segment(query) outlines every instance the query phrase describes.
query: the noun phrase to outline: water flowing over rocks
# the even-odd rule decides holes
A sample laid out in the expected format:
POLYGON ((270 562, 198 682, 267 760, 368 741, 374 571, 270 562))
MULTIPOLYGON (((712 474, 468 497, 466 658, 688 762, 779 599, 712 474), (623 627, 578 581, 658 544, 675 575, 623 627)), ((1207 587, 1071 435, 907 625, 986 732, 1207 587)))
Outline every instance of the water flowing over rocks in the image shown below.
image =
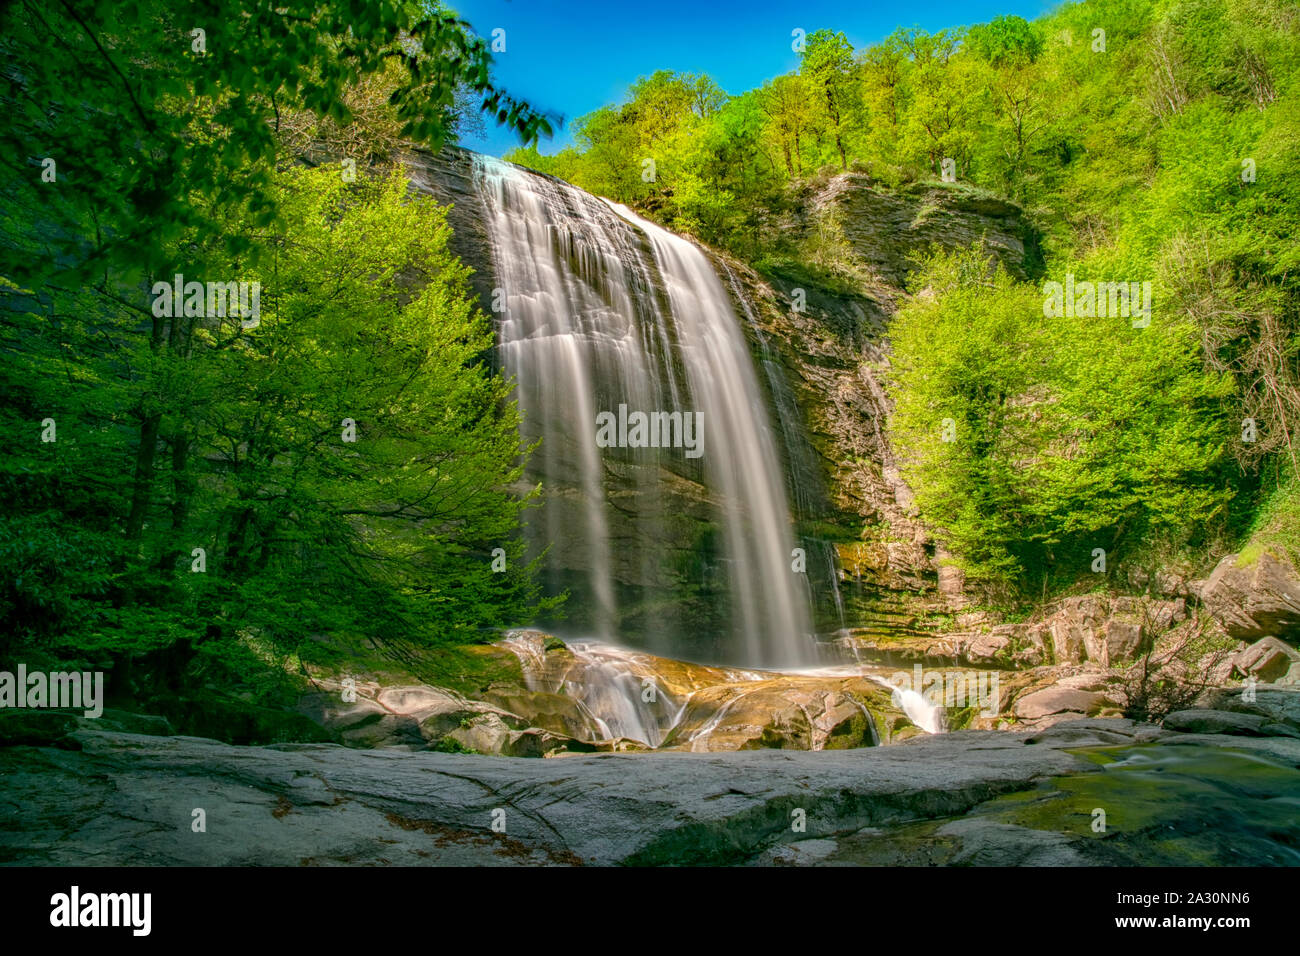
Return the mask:
POLYGON ((435 156, 413 154, 407 165, 415 186, 457 206, 451 217, 462 255, 492 285, 479 288, 485 309, 497 313, 499 363, 516 381, 525 441, 542 440, 530 463, 529 479, 542 485, 540 516, 530 526, 538 554, 547 549, 547 586, 572 592, 570 632, 626 641, 675 656, 785 666, 814 663, 807 589, 791 565, 794 542, 788 470, 735 301, 701 248, 622 207, 500 160, 449 149, 435 156), (700 422, 699 447, 680 448, 669 427, 651 427, 653 443, 632 431, 637 420, 671 422, 674 416, 700 422), (620 427, 614 448, 597 426, 599 416, 616 412, 620 427))
POLYGON ((347 746, 366 748, 437 749, 523 757, 656 749, 698 752, 757 749, 845 749, 894 743, 937 728, 928 708, 895 693, 883 668, 843 666, 784 673, 698 665, 596 642, 563 642, 540 631, 515 631, 490 652, 519 658, 524 680, 495 680, 472 699, 449 689, 413 684, 382 685, 370 680, 353 680, 354 701, 344 701, 345 687, 338 678, 314 677, 317 691, 303 697, 298 709, 347 746))
MULTIPOLYGON (((952 190, 932 189, 890 194, 858 174, 842 174, 815 197, 789 227, 796 233, 809 227, 814 210, 841 205, 850 245, 876 279, 865 292, 851 293, 778 272, 764 277, 729 255, 696 247, 551 177, 500 164, 490 175, 506 182, 495 203, 485 197, 480 159, 451 147, 437 153, 411 152, 404 163, 416 188, 452 205, 453 249, 476 270, 473 282, 485 311, 492 312, 493 290, 543 281, 503 269, 500 251, 507 233, 518 237, 523 219, 548 223, 528 239, 531 259, 555 259, 566 275, 559 291, 541 296, 555 308, 559 299, 586 305, 569 313, 599 317, 608 329, 597 348, 618 347, 589 363, 590 387, 612 409, 636 378, 619 365, 647 347, 648 395, 657 376, 668 399, 698 392, 684 368, 654 340, 673 336, 684 309, 672 306, 681 283, 665 265, 692 250, 709 259, 730 300, 728 321, 743 334, 760 389, 761 409, 785 499, 808 564, 800 600, 811 603, 814 630, 823 634, 847 627, 891 631, 899 620, 962 600, 960 594, 934 595, 941 571, 933 544, 920 521, 883 431, 889 404, 881 380, 889 362, 882 336, 886 319, 896 307, 911 255, 935 243, 948 248, 981 236, 1016 275, 1027 275, 1026 229, 1015 207, 952 190), (527 209, 541 195, 546 214, 527 209)), ((744 643, 725 637, 727 610, 711 597, 732 559, 708 481, 670 456, 642 463, 606 454, 602 480, 612 507, 606 510, 609 576, 605 593, 616 609, 611 637, 669 657, 761 663, 735 653, 744 643)), ((569 533, 553 536, 552 583, 606 601, 583 576, 590 573, 590 545, 591 516, 579 511, 594 485, 575 473, 583 454, 564 434, 547 437, 559 449, 542 469, 554 490, 546 521, 569 533)), ((512 299, 501 327, 505 342, 512 341, 515 314, 535 303, 512 299)), ((506 343, 501 359, 508 369, 517 349, 506 343)), ((595 620, 581 635, 601 636, 595 620)), ((712 284, 697 274, 695 290, 712 284)), ((527 406, 527 375, 519 375, 527 406)))
MULTIPOLYGON (((1032 279, 1040 261, 1035 238, 1016 206, 958 187, 926 185, 887 191, 858 171, 810 187, 784 227, 797 242, 833 215, 859 277, 855 290, 774 265, 764 275, 723 252, 707 250, 558 180, 449 148, 436 154, 413 152, 404 162, 416 188, 450 204, 455 250, 469 264, 485 311, 503 291, 498 360, 519 379, 524 407, 547 412, 539 433, 552 450, 535 473, 550 488, 541 540, 551 540, 550 586, 574 590, 579 621, 566 625, 569 646, 524 653, 527 682, 484 692, 483 707, 449 730, 436 719, 424 733, 403 724, 411 746, 456 746, 497 753, 569 753, 577 750, 807 748, 885 744, 922 731, 876 680, 899 668, 973 669, 1002 675, 996 716, 948 708, 962 725, 982 728, 1037 727, 1125 708, 1124 673, 1173 631, 1195 622, 1198 602, 1235 637, 1256 641, 1285 635, 1300 618, 1294 567, 1268 553, 1247 566, 1225 559, 1206 583, 1190 583, 1185 570, 1126 571, 1139 596, 1088 594, 1065 598, 1020 622, 1005 622, 973 601, 962 575, 922 523, 886 436, 887 319, 898 306, 913 255, 934 246, 952 250, 978 240, 1016 277, 1032 279), (741 476, 709 475, 678 456, 602 449, 598 468, 581 432, 587 412, 614 408, 630 394, 643 405, 724 404, 692 362, 690 299, 701 302, 733 389, 759 428, 737 446, 764 446, 741 512, 766 515, 759 538, 736 536, 745 519, 727 509, 741 476), (684 660, 755 664, 788 637, 790 596, 780 594, 792 579, 800 581, 794 631, 812 627, 821 643, 803 642, 783 663, 856 665, 859 675, 774 673, 737 678, 684 660), (807 574, 795 576, 777 562, 753 579, 733 562, 760 542, 773 554, 793 542, 806 551, 807 574), (745 611, 759 592, 778 614, 745 611), (640 700, 647 678, 659 695, 653 703, 640 700), (747 579, 769 582, 745 593, 747 579)), ((1235 676, 1285 683, 1300 676, 1285 640, 1242 651, 1211 675, 1219 686, 1235 676)))

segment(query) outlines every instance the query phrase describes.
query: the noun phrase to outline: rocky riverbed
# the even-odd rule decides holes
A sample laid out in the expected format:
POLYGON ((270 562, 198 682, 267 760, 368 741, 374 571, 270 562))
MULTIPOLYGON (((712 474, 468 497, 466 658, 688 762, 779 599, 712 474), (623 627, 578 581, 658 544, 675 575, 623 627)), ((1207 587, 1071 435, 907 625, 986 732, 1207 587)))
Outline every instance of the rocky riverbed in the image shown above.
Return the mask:
POLYGON ((302 865, 859 864, 1300 864, 1300 692, 1268 689, 1250 703, 1228 694, 1217 707, 1174 716, 1162 728, 1119 719, 1068 720, 1035 732, 966 731, 913 738, 895 746, 819 752, 795 751, 615 753, 532 760, 395 749, 363 750, 332 744, 228 745, 206 739, 125 732, 158 729, 108 713, 100 722, 40 713, 45 732, 0 748, 0 775, 5 780, 0 817, 0 863, 30 865, 302 865))
MULTIPOLYGON (((333 670, 312 673, 313 691, 300 699, 297 711, 328 739, 358 747, 393 747, 532 757, 578 753, 671 750, 702 752, 761 749, 828 750, 891 745, 918 735, 961 729, 1041 730, 1056 722, 1083 717, 1142 716, 1143 662, 1133 660, 1169 623, 1149 614, 1132 619, 1134 599, 1070 598, 1043 623, 1002 628, 939 639, 892 636, 887 643, 850 634, 822 644, 827 666, 785 672, 701 665, 593 641, 564 641, 537 630, 518 630, 499 643, 475 646, 474 653, 497 664, 498 677, 462 692, 401 676, 333 670)), ((1148 669, 1154 679, 1201 680, 1205 689, 1165 708, 1206 705, 1245 687, 1296 688, 1300 652, 1270 636, 1212 656, 1215 663, 1188 668, 1179 661, 1148 669)), ((1183 602, 1162 601, 1154 607, 1189 624, 1183 602)), ((281 742, 302 737, 241 738, 233 742, 281 742)))

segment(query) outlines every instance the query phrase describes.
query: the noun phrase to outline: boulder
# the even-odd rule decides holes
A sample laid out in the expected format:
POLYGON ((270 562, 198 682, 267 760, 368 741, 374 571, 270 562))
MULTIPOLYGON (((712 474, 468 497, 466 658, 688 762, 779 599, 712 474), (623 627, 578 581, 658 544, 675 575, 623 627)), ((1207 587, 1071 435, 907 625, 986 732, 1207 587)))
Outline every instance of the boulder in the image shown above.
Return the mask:
POLYGON ((954 663, 1014 670, 1043 665, 1050 659, 1049 647, 1050 639, 1045 628, 1040 624, 1012 623, 993 626, 991 630, 959 635, 957 647, 957 659, 954 663))
MULTIPOLYGON (((1089 660, 1103 667, 1110 667, 1120 662, 1134 659, 1143 648, 1147 637, 1145 627, 1146 605, 1139 599, 1121 596, 1110 603, 1109 616, 1099 629, 1084 639, 1089 660)), ((1171 610, 1166 616, 1171 622, 1173 614, 1171 610)))
POLYGON ((521 730, 514 729, 497 713, 487 712, 476 715, 465 724, 443 735, 430 749, 513 757, 538 758, 565 752, 576 753, 634 749, 622 741, 584 742, 534 726, 521 730))
POLYGON ((1186 600, 1180 596, 1171 600, 1157 601, 1150 601, 1146 603, 1143 613, 1146 617, 1151 627, 1158 631, 1162 631, 1171 627, 1187 618, 1186 600))
POLYGON ((380 688, 374 696, 375 701, 386 710, 390 712, 418 717, 460 707, 463 703, 463 698, 451 691, 426 685, 405 685, 380 688))
POLYGON ((338 736, 348 746, 368 748, 397 747, 420 747, 436 743, 453 731, 468 725, 475 718, 489 713, 513 731, 529 727, 528 720, 484 702, 469 700, 451 690, 425 685, 397 685, 385 687, 372 682, 357 681, 355 701, 344 700, 342 683, 331 679, 318 679, 320 691, 303 697, 299 702, 298 711, 338 736))
POLYGON ((319 683, 326 689, 303 696, 298 703, 298 711, 322 726, 340 733, 362 725, 374 723, 390 712, 371 698, 358 694, 355 701, 344 701, 340 688, 329 689, 327 680, 319 683))
POLYGON ((1190 733, 1261 737, 1273 737, 1280 736, 1300 738, 1300 731, 1286 725, 1256 714, 1199 709, 1191 709, 1174 712, 1167 715, 1162 724, 1166 729, 1190 733))
POLYGON ((1201 588, 1200 595, 1205 606, 1231 637, 1252 640, 1267 636, 1283 636, 1300 633, 1300 575, 1290 561, 1269 551, 1262 551, 1253 562, 1242 562, 1239 555, 1228 555, 1222 559, 1201 588))
POLYGON ((1100 665, 1109 667, 1119 662, 1132 660, 1137 657, 1143 648, 1145 637, 1144 627, 1141 622, 1113 617, 1104 625, 1102 648, 1103 654, 1095 659, 1100 665))
POLYGON ((1158 594, 1171 597, 1186 595, 1188 588, 1187 581, 1183 576, 1173 571, 1165 569, 1158 572, 1155 577, 1155 588, 1158 594))
POLYGON ((530 689, 516 685, 506 686, 493 684, 483 695, 488 702, 501 708, 503 713, 517 714, 529 725, 574 738, 593 739, 600 736, 599 729, 588 710, 584 710, 581 700, 565 693, 546 690, 540 688, 530 689))
POLYGON ((1055 663, 1077 663, 1087 660, 1106 668, 1137 657, 1146 650, 1155 632, 1166 630, 1187 616, 1184 599, 1154 600, 1142 597, 1118 597, 1110 599, 1099 595, 1083 595, 1062 600, 1041 624, 1050 637, 1055 663))
POLYGON ((367 748, 399 746, 419 746, 425 743, 420 733, 419 721, 411 715, 395 713, 371 697, 362 695, 376 693, 380 689, 358 685, 355 701, 344 700, 341 686, 331 681, 318 681, 321 691, 304 696, 298 703, 298 711, 328 731, 338 735, 339 739, 348 746, 367 748))
POLYGON ((1244 675, 1253 676, 1264 683, 1272 682, 1284 677, 1296 663, 1300 661, 1300 652, 1274 637, 1269 636, 1261 639, 1238 653, 1233 660, 1234 669, 1244 675))
POLYGON ((1042 690, 1033 692, 1016 700, 1013 709, 1014 716, 1031 720, 1065 712, 1088 714, 1103 703, 1104 697, 1100 693, 1059 686, 1052 686, 1042 690))
MULTIPOLYGON (((664 743, 665 748, 704 752, 762 749, 823 750, 871 746, 877 742, 874 720, 852 693, 845 689, 827 688, 824 682, 771 680, 720 685, 697 692, 691 699, 681 719, 664 743)), ((860 688, 862 693, 876 696, 889 693, 873 685, 860 688)), ((841 683, 869 684, 864 681, 841 683)))
POLYGON ((1104 692, 1109 685, 1109 673, 1090 664, 1086 664, 1058 678, 1054 686, 1077 690, 1093 692, 1104 692))
POLYGON ((478 714, 464 725, 448 732, 444 738, 454 741, 467 751, 484 754, 506 754, 512 747, 512 730, 496 713, 478 714))
POLYGON ((340 731, 339 736, 342 742, 348 746, 363 748, 406 747, 419 747, 425 743, 418 721, 412 716, 377 712, 340 731))
POLYGON ((1095 595, 1066 598, 1044 622, 1052 642, 1054 658, 1057 663, 1076 663, 1082 661, 1087 653, 1087 645, 1106 620, 1107 608, 1104 599, 1095 595))
POLYGON ((1012 637, 1005 631, 999 633, 997 629, 990 633, 973 635, 964 645, 962 653, 964 658, 972 663, 991 663, 1000 659, 1004 659, 1009 653, 1012 645, 1012 637))
POLYGON ((1198 701, 1198 705, 1209 709, 1260 715, 1273 722, 1285 724, 1300 731, 1300 690, 1274 687, 1257 687, 1253 691, 1245 688, 1217 689, 1208 692, 1198 701))

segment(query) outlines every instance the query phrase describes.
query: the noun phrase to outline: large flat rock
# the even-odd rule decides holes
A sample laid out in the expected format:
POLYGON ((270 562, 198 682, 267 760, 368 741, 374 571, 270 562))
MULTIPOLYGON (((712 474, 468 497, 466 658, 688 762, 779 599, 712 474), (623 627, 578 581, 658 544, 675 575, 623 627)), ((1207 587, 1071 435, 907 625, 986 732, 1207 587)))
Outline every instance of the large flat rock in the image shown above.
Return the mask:
POLYGON ((1092 769, 1091 763, 1063 749, 1129 743, 1160 732, 1125 721, 1075 721, 1033 736, 998 732, 966 732, 917 739, 895 747, 823 752, 768 751, 708 754, 683 753, 615 754, 534 760, 392 750, 362 751, 324 743, 241 748, 192 737, 154 737, 82 729, 73 736, 83 749, 18 746, 0 749, 5 811, 0 818, 0 862, 29 864, 123 864, 127 865, 727 862, 747 859, 774 844, 898 822, 954 815, 997 794, 1023 789, 1042 777, 1092 769), (191 829, 196 808, 206 815, 206 833, 191 829), (505 833, 493 832, 494 811, 504 811, 505 833), (806 831, 794 831, 792 822, 806 817, 806 831))
MULTIPOLYGON (((0 747, 0 863, 35 865, 515 865, 874 862, 1035 863, 1107 862, 1105 845, 1087 843, 1090 808, 1107 807, 1115 826, 1141 825, 1158 834, 1204 802, 1201 776, 1218 773, 1234 800, 1251 795, 1267 813, 1300 800, 1300 739, 1174 733, 1120 719, 1081 719, 1030 733, 968 731, 915 739, 897 746, 840 751, 609 754, 530 760, 393 749, 366 751, 329 744, 234 746, 192 737, 154 737, 82 728, 56 745, 0 747), (1142 768, 1154 762, 1172 773, 1112 776, 1106 765, 1142 768), (1172 799, 1161 780, 1188 780, 1186 799, 1172 799), (1005 800, 1035 801, 1009 814, 998 809, 1005 800), (207 832, 194 832, 195 810, 202 810, 207 832), (1086 784, 1099 775, 1112 780, 1107 786, 1086 784), (1115 786, 1154 777, 1140 788, 1115 786)), ((1284 822, 1267 821, 1267 833, 1246 835, 1256 853, 1288 858, 1284 822)))

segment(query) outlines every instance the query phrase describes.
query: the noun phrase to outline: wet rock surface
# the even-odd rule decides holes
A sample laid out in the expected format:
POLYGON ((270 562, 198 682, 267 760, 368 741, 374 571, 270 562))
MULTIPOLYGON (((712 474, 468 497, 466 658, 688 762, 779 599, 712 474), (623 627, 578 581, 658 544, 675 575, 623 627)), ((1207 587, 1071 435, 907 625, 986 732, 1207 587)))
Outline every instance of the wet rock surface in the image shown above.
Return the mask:
POLYGON ((524 679, 494 682, 473 699, 447 689, 416 684, 382 685, 376 681, 314 677, 317 690, 301 699, 298 709, 347 746, 362 748, 432 749, 523 757, 657 749, 703 752, 754 749, 841 749, 889 744, 921 732, 880 677, 844 668, 808 673, 778 673, 694 664, 594 642, 565 643, 537 630, 520 630, 490 652, 520 658, 524 679))
POLYGON ((843 751, 607 754, 532 761, 442 753, 352 749, 332 744, 288 744, 245 748, 192 737, 160 737, 95 730, 86 720, 71 735, 79 749, 19 745, 0 748, 5 811, 0 817, 0 863, 30 865, 419 865, 700 864, 1007 863, 1222 862, 1227 854, 1253 863, 1300 863, 1300 739, 1176 733, 1124 720, 1072 720, 1032 734, 971 731, 921 738, 896 746, 843 751), (195 809, 204 810, 206 833, 192 830, 195 809), (1092 829, 1097 808, 1106 810, 1106 830, 1092 829))

